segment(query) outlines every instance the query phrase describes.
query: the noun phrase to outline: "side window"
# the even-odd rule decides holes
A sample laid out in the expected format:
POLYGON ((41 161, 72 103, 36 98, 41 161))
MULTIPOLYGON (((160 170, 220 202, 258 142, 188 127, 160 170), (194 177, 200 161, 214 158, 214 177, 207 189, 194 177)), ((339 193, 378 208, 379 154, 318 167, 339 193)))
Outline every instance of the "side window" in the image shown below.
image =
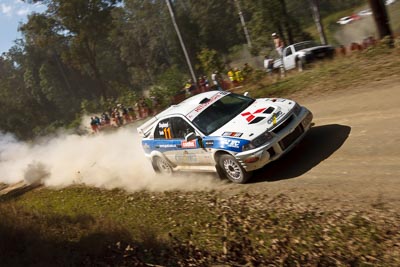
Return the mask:
POLYGON ((172 139, 173 137, 171 127, 171 122, 170 118, 162 120, 161 120, 156 127, 154 134, 154 138, 157 139, 172 139))
POLYGON ((172 128, 173 138, 182 139, 184 139, 187 134, 191 132, 195 132, 195 131, 191 125, 183 119, 179 117, 173 117, 175 118, 171 118, 172 128))
POLYGON ((288 56, 292 54, 292 52, 291 47, 288 47, 285 52, 285 56, 288 56))

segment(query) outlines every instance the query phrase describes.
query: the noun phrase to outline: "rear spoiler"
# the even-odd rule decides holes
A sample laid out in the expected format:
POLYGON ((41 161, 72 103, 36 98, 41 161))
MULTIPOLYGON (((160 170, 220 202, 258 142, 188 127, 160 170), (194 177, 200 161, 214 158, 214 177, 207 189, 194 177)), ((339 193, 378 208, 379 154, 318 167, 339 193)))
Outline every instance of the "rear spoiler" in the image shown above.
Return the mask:
POLYGON ((155 122, 158 120, 157 117, 153 117, 147 121, 139 127, 137 129, 138 133, 143 137, 146 137, 149 133, 150 131, 153 127, 155 122))

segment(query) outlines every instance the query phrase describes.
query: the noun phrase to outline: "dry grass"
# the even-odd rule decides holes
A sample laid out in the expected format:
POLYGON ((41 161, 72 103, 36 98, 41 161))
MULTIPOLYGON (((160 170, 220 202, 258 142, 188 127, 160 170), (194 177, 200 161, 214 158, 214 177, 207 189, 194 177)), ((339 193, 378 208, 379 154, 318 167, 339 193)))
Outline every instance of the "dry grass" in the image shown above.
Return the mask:
POLYGON ((294 70, 288 72, 286 78, 279 78, 278 72, 271 77, 266 76, 257 83, 249 83, 236 92, 241 93, 245 91, 249 91, 252 97, 284 97, 293 96, 294 94, 309 95, 315 94, 320 95, 330 91, 345 90, 351 87, 355 87, 384 79, 391 78, 399 79, 400 75, 400 37, 395 40, 397 46, 393 49, 387 49, 385 42, 381 43, 374 47, 361 51, 350 53, 346 56, 337 56, 334 60, 321 62, 308 67, 306 71, 300 73, 294 70))
POLYGON ((104 190, 76 186, 60 190, 43 189, 31 191, 15 199, 0 200, 0 253, 7 256, 0 258, 0 265, 5 266, 55 265, 110 266, 147 266, 155 264, 165 266, 211 266, 217 264, 227 264, 231 266, 265 266, 269 264, 287 266, 398 266, 400 262, 399 249, 400 235, 398 228, 400 216, 389 211, 377 209, 367 212, 344 210, 325 211, 316 206, 304 208, 282 194, 271 200, 268 196, 242 194, 228 197, 218 192, 172 192, 158 193, 140 192, 131 194, 118 190, 104 190))

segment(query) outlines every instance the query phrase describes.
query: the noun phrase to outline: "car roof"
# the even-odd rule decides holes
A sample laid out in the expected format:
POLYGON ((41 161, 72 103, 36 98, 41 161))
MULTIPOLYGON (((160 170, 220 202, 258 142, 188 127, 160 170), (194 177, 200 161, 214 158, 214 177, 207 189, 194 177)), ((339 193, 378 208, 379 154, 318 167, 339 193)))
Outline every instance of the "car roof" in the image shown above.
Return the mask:
MULTIPOLYGON (((186 116, 198 106, 200 105, 202 100, 206 98, 210 98, 217 94, 221 92, 222 91, 210 91, 202 93, 201 93, 186 99, 178 104, 170 106, 170 107, 155 116, 158 118, 160 118, 168 116, 174 114, 180 114, 186 116)), ((227 94, 226 92, 223 93, 227 94)))
POLYGON ((202 105, 200 102, 205 99, 210 99, 215 96, 220 95, 227 95, 231 93, 223 91, 210 91, 208 92, 200 93, 185 100, 178 104, 171 106, 148 120, 143 124, 137 128, 138 133, 144 137, 148 135, 156 122, 160 119, 173 115, 182 115, 186 117, 191 113, 197 108, 202 105))

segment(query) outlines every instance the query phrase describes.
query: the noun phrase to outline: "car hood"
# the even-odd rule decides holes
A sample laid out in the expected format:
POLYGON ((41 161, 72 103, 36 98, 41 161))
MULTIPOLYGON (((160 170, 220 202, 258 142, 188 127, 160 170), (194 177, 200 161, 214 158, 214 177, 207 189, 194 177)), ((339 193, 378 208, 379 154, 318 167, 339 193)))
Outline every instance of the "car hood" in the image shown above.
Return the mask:
POLYGON ((281 121, 286 118, 297 102, 288 99, 274 98, 260 98, 234 118, 218 130, 211 134, 213 136, 225 136, 238 137, 242 139, 251 140, 268 130, 272 129, 281 121))
POLYGON ((320 51, 328 49, 332 49, 332 46, 326 45, 320 45, 322 46, 317 46, 303 49, 298 51, 299 52, 306 52, 304 53, 309 52, 320 51))

